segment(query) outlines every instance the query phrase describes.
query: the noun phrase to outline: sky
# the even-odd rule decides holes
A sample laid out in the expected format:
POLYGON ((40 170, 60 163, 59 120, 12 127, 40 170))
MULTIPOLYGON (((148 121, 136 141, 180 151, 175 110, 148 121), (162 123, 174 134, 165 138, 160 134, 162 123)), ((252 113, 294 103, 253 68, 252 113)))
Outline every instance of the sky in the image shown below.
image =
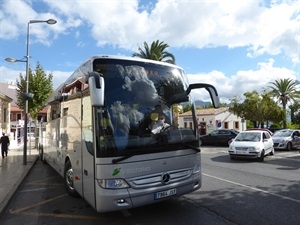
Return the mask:
MULTIPOLYGON (((242 96, 246 92, 255 90, 260 93, 278 79, 290 78, 296 80, 300 80, 300 0, 245 0, 241 1, 227 0, 94 0, 0 0, 0 82, 7 83, 15 83, 20 74, 26 75, 26 63, 21 62, 13 63, 4 60, 9 57, 22 60, 26 54, 27 27, 30 20, 43 20, 54 19, 58 22, 52 26, 46 23, 30 23, 29 28, 29 42, 30 68, 34 69, 39 62, 47 74, 53 73, 53 85, 55 89, 71 75, 82 62, 93 55, 115 55, 130 56, 142 46, 144 41, 150 44, 157 40, 162 41, 170 46, 167 50, 175 56, 176 64, 184 69, 191 83, 208 83, 214 85, 218 91, 221 102, 226 103, 236 96, 242 96)), ((208 94, 202 91, 193 91, 195 100, 208 100, 208 94)))

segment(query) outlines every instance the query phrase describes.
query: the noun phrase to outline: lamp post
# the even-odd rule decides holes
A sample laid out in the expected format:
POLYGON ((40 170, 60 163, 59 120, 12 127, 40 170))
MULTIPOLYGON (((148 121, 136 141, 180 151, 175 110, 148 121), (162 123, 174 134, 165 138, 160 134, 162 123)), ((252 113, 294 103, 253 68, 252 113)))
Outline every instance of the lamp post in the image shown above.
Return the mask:
POLYGON ((23 96, 25 100, 25 109, 24 128, 24 138, 23 157, 23 164, 26 165, 27 163, 27 145, 28 119, 28 101, 30 98, 31 100, 33 96, 34 95, 28 92, 29 87, 28 83, 29 69, 29 37, 30 31, 29 33, 30 24, 35 23, 40 23, 55 24, 58 22, 57 21, 53 19, 49 19, 47 20, 30 20, 27 25, 27 45, 26 56, 23 58, 27 58, 25 60, 21 59, 22 60, 18 60, 11 58, 6 58, 5 60, 9 62, 26 62, 26 68, 25 83, 26 89, 25 87, 25 92, 23 95, 23 96))

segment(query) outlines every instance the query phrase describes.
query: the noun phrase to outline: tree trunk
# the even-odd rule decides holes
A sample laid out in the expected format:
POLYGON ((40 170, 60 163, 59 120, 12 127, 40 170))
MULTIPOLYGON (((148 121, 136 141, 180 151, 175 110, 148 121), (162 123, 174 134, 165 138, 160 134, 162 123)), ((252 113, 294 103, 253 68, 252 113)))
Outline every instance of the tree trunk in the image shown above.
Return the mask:
POLYGON ((286 102, 284 98, 283 105, 283 128, 286 129, 287 127, 286 111, 286 102))

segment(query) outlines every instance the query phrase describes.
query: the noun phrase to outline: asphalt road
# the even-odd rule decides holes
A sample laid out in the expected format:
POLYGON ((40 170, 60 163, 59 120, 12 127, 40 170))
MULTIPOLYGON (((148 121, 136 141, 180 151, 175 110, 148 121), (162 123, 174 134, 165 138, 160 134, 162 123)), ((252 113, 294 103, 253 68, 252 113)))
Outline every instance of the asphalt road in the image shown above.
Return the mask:
POLYGON ((133 225, 164 224, 193 225, 209 224, 223 225, 238 224, 242 225, 255 224, 274 225, 278 224, 299 225, 300 217, 300 155, 299 151, 287 152, 278 152, 273 156, 268 156, 263 163, 250 160, 230 160, 226 148, 208 147, 203 147, 202 156, 203 185, 201 189, 193 193, 156 204, 125 211, 99 214, 95 212, 82 198, 73 198, 67 195, 63 185, 63 180, 54 170, 38 161, 22 184, 9 206, 7 211, 0 220, 1 225, 21 224, 32 225, 61 225, 83 225, 97 224, 110 225, 133 225))

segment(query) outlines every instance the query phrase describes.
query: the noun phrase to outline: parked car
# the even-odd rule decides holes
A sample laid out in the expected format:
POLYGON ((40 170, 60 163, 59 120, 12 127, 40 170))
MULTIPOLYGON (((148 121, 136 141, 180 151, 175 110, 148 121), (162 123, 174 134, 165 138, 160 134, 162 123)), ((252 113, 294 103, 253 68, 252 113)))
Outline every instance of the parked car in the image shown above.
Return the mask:
POLYGON ((282 128, 274 128, 270 127, 269 129, 273 134, 277 131, 284 129, 282 128))
POLYGON ((231 159, 240 158, 253 158, 257 159, 262 162, 263 160, 264 162, 264 157, 269 154, 274 155, 275 150, 274 150, 272 137, 270 135, 267 131, 257 130, 253 130, 249 131, 244 131, 239 133, 236 137, 231 143, 228 151, 231 159))
POLYGON ((287 150, 289 151, 295 148, 300 147, 300 132, 299 130, 287 129, 281 129, 283 130, 276 131, 272 136, 274 144, 274 148, 277 149, 287 150))
POLYGON ((273 132, 266 128, 250 128, 246 130, 260 130, 267 131, 272 137, 273 133, 273 132))
POLYGON ((234 138, 236 137, 239 132, 239 131, 232 129, 217 129, 206 135, 204 135, 200 136, 200 144, 203 145, 224 145, 229 146, 229 145, 234 138))
POLYGON ((34 133, 27 133, 27 140, 33 140, 31 141, 35 140, 35 136, 34 133))

